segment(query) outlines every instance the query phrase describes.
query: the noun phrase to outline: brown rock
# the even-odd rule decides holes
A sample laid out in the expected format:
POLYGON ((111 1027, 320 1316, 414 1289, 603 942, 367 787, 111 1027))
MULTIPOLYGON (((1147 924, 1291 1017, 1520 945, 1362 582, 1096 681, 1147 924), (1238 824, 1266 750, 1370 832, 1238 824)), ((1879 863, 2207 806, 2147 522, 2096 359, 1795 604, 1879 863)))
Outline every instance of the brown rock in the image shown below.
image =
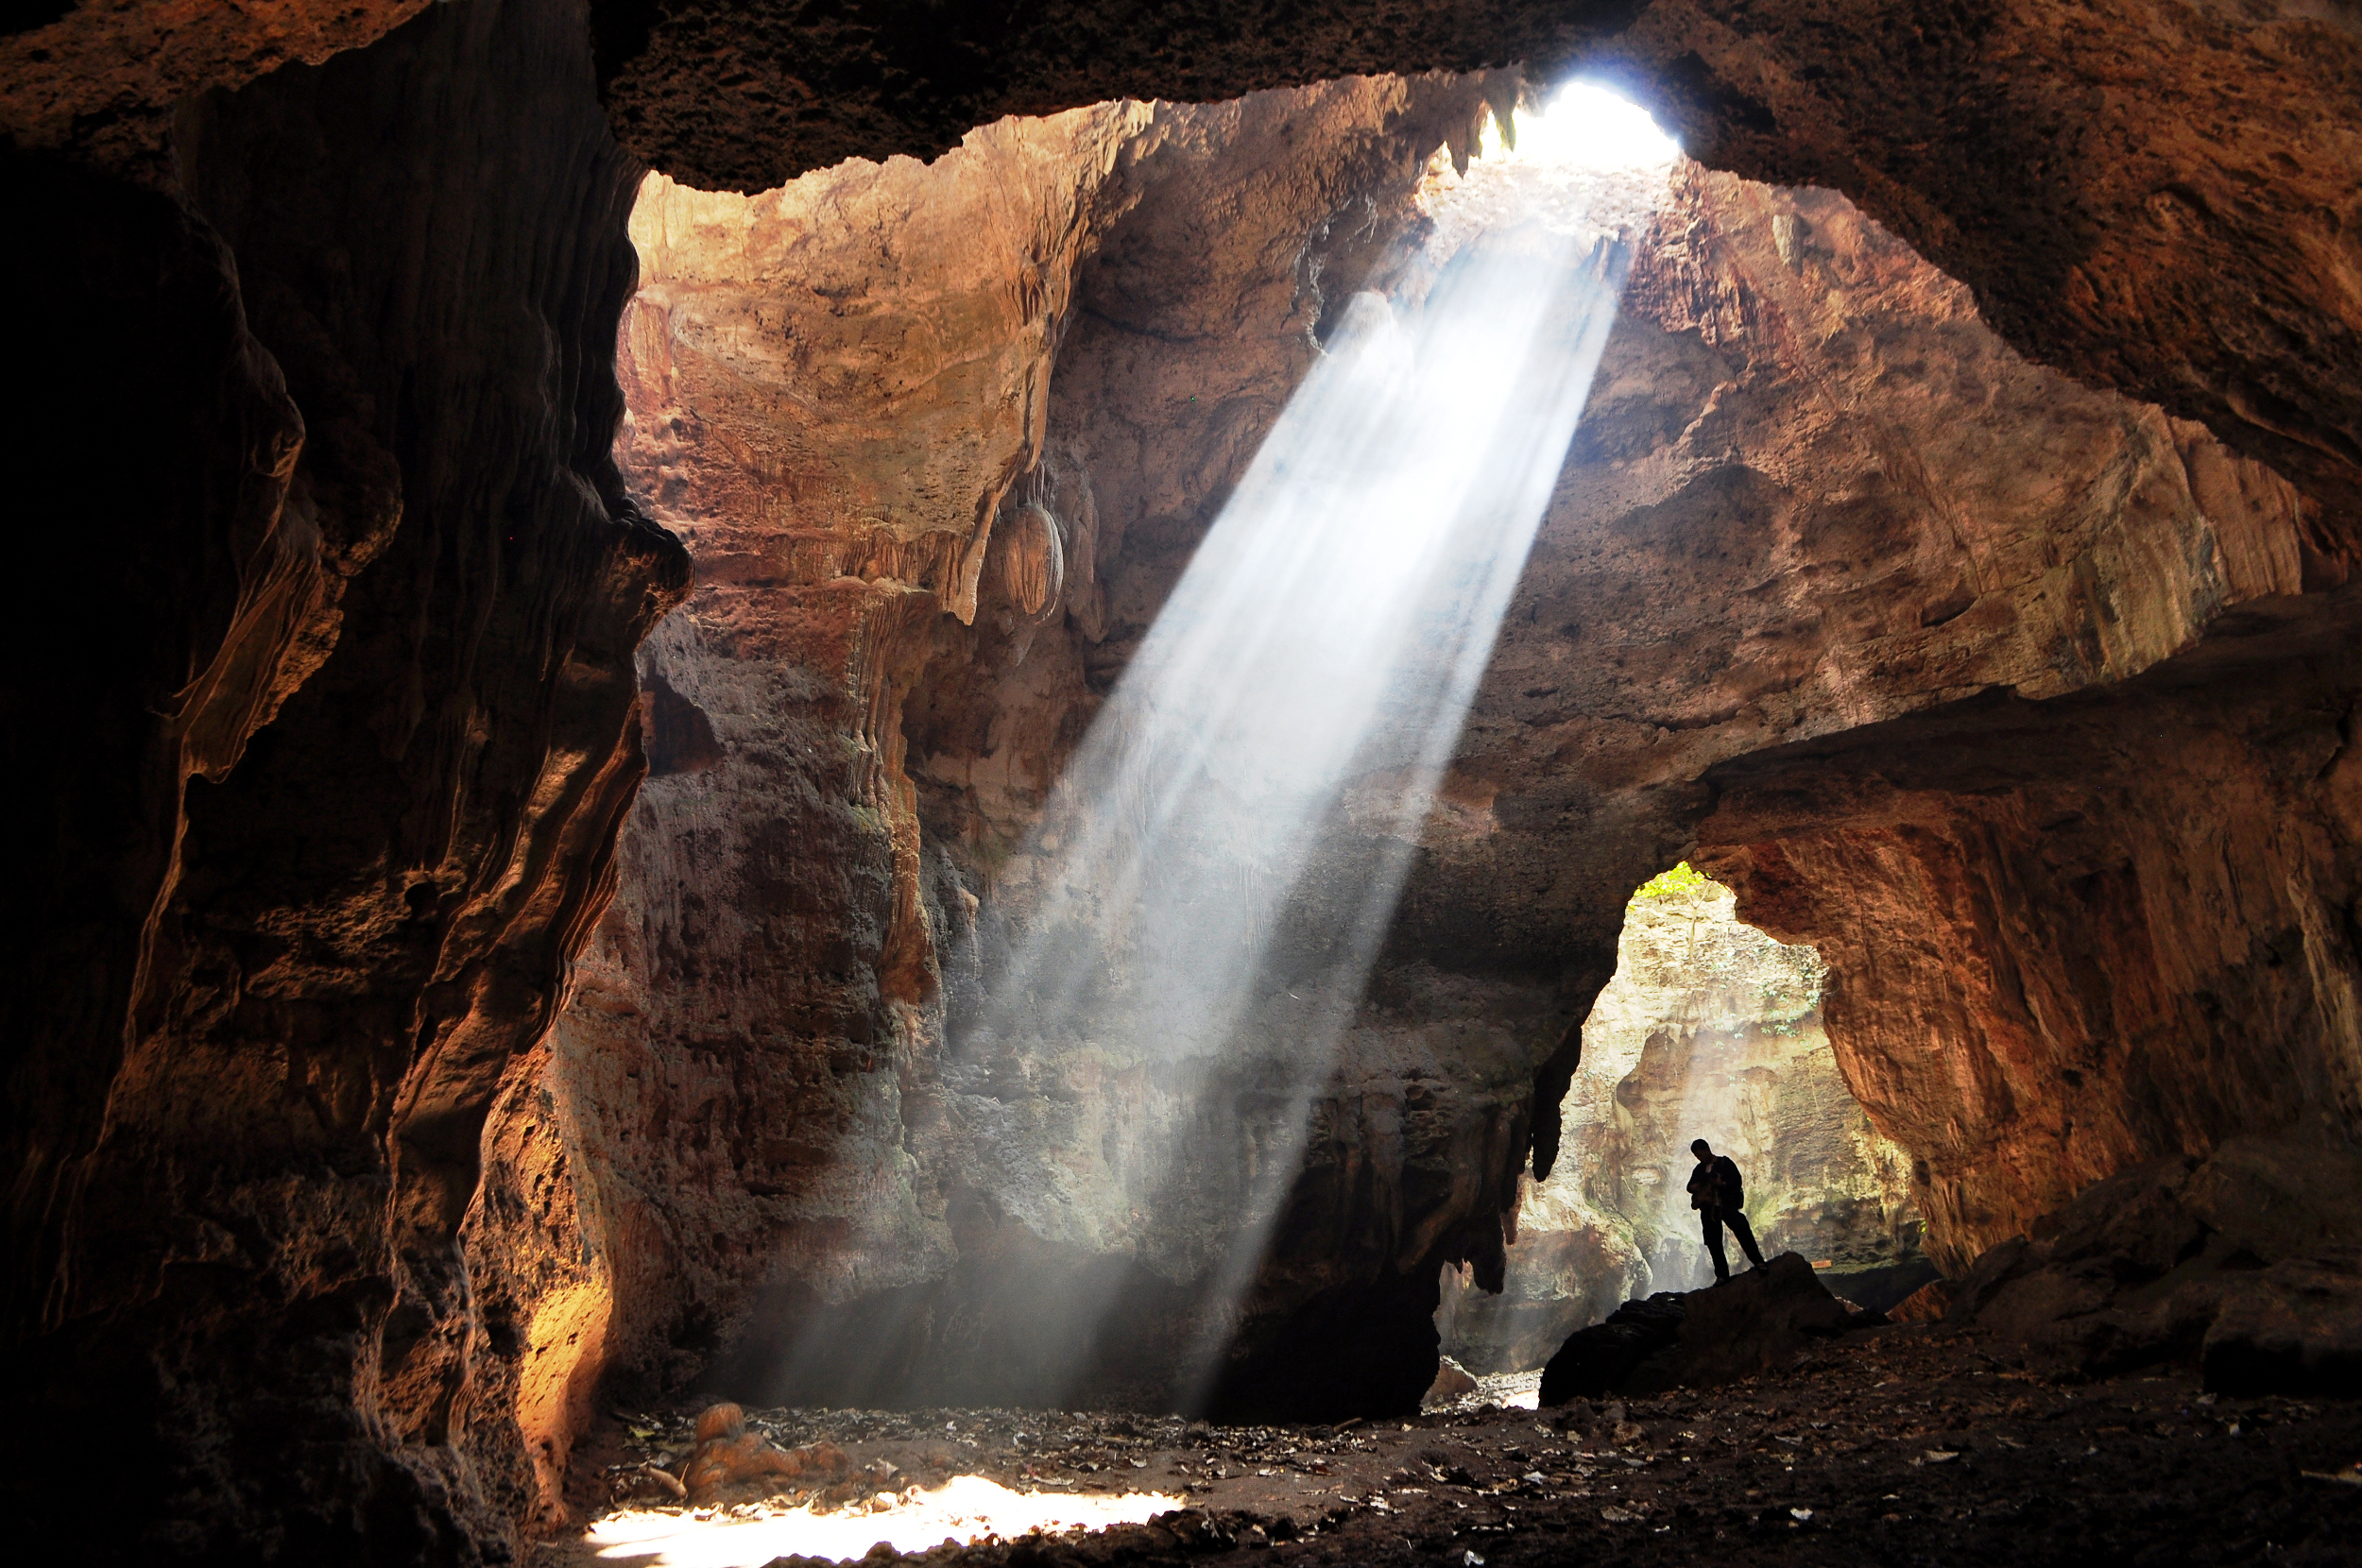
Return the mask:
POLYGON ((710 1406, 700 1414, 695 1427, 696 1446, 681 1475, 690 1501, 702 1506, 745 1491, 772 1491, 782 1482, 808 1487, 842 1481, 849 1466, 848 1455, 826 1439, 783 1451, 746 1428, 742 1407, 726 1402, 710 1406))
POLYGON ((1432 1406, 1450 1403, 1476 1391, 1479 1382, 1456 1361, 1447 1355, 1439 1357, 1435 1378, 1421 1401, 1423 1406, 1432 1406))
POLYGON ((1807 1260, 1790 1252, 1769 1258, 1764 1266, 1736 1275, 1726 1284, 1688 1293, 1680 1330, 1679 1382, 1695 1386, 1729 1382, 1789 1363, 1815 1338, 1839 1332, 1845 1326, 1845 1308, 1823 1287, 1807 1260))
POLYGON ((2342 1147, 2250 1137, 2234 1140, 2208 1161, 2156 1161, 2095 1185, 2034 1231, 1986 1252, 1959 1287, 1949 1317, 2010 1336, 2093 1372, 2177 1359, 2199 1362, 2210 1389, 2240 1394, 2362 1389, 2362 1256, 2348 1237, 2354 1180, 2362 1175, 2362 1157, 2342 1147), (2318 1187, 2319 1207, 2295 1207, 2289 1194, 2318 1187))
POLYGON ((1948 1312, 1955 1287, 1952 1281, 1938 1279, 1924 1286, 1886 1311, 1889 1321, 1898 1323, 1916 1323, 1941 1321, 1948 1312))

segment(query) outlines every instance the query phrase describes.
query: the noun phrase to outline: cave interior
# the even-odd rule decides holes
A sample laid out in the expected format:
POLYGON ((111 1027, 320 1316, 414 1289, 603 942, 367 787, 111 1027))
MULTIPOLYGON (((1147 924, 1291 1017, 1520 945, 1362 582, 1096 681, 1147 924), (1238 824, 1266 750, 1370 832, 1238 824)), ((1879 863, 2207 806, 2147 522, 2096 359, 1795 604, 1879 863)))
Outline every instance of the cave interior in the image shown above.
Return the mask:
POLYGON ((1783 1561, 2063 1559, 2096 1517, 2057 1502, 2017 1437, 1925 1418, 1894 1460, 1976 1495, 1785 1491, 1707 1446, 1743 1414, 1863 1466, 1805 1406, 1942 1385, 2077 1442, 2253 1438, 2235 1465, 2126 1456, 2165 1491, 2107 1521, 2125 1560, 2332 1559, 2362 1522, 2362 23, 2349 7, 1755 0, 947 8, 898 0, 300 0, 219 12, 180 0, 43 0, 0 27, 25 418, 27 581, 9 701, 19 938, 6 946, 7 1492, 41 1560, 436 1564, 722 1561, 693 1542, 581 1535, 626 1503, 681 1521, 825 1466, 794 1498, 854 1558, 866 1477, 1155 1491, 1160 1510, 1001 1522, 958 1560, 1370 1559, 1669 1561, 1737 1534, 1783 1561), (1772 1269, 1712 1290, 1682 1185, 1693 1134, 1739 1153, 1772 1269), (1567 1383, 1577 1329, 1625 1347, 1567 1383))

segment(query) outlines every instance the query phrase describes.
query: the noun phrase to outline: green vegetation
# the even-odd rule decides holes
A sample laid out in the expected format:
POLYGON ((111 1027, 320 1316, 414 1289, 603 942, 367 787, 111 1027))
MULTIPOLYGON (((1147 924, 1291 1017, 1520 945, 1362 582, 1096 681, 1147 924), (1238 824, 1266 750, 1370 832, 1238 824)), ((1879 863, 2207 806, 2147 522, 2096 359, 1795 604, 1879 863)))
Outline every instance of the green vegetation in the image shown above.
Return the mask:
POLYGON ((1684 861, 1644 882, 1634 894, 1632 901, 1699 894, 1716 886, 1711 879, 1684 861))

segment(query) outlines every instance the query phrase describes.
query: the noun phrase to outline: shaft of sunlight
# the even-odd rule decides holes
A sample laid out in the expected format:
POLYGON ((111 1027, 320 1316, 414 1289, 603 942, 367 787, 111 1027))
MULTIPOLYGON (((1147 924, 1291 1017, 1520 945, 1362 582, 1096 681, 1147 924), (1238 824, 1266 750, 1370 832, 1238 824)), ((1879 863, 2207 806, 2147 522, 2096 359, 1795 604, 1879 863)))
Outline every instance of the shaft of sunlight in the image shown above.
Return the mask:
MULTIPOLYGON (((956 1019, 947 1081, 972 1133, 975 1183, 1042 1243, 1086 1255, 1127 1254, 1194 1302, 1172 1397, 1197 1404, 1210 1391, 1307 1149, 1308 1130, 1345 1037, 1515 585, 1554 487, 1616 313, 1635 229, 1664 188, 1677 151, 1659 135, 1648 164, 1627 104, 1578 88, 1544 116, 1519 115, 1518 154, 1480 160, 1459 178, 1439 161, 1425 193, 1430 221, 1380 291, 1357 295, 1219 517, 994 891, 983 994, 956 1019), (1124 1150, 1055 1135, 1062 1109, 1003 1091, 1082 1059, 1151 1084, 1145 1119, 1124 1150)), ((1036 1398, 1053 1405, 1078 1385, 1105 1324, 1067 1321, 1036 1398)), ((1022 1317, 1038 1283, 1012 1268, 976 1315, 1022 1317)))

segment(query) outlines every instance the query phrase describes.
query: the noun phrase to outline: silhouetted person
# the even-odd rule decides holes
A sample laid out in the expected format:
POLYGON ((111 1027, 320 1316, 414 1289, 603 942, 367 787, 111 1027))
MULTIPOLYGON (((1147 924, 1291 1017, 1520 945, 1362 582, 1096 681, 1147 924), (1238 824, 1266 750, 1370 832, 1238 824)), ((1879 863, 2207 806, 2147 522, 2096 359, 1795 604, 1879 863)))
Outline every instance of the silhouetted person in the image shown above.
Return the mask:
POLYGON ((1729 1273, 1721 1232, 1726 1224, 1736 1236, 1752 1267, 1761 1268, 1764 1263, 1750 1226, 1742 1211, 1743 1190, 1741 1172, 1730 1157, 1716 1155, 1703 1138, 1694 1141, 1691 1147, 1699 1161, 1687 1185, 1692 1206, 1701 1213, 1704 1243, 1712 1258, 1718 1284, 1728 1281, 1729 1273))

